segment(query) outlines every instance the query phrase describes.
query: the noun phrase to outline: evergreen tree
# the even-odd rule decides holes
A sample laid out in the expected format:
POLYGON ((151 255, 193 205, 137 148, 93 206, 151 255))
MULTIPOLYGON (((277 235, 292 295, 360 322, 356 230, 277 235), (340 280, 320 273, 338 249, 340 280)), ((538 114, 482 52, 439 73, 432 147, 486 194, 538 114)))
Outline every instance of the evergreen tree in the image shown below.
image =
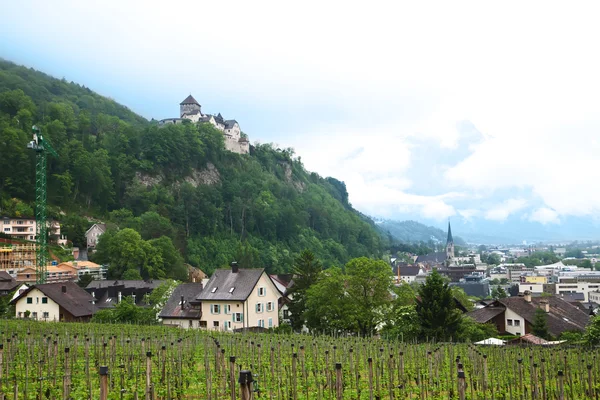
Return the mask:
POLYGON ((293 329, 297 331, 301 329, 305 322, 306 302, 306 291, 316 282, 319 275, 323 268, 320 262, 310 250, 304 250, 295 260, 293 269, 294 277, 294 283, 290 291, 292 299, 288 307, 290 311, 290 321, 293 329))
POLYGON ((420 287, 418 292, 419 296, 416 309, 421 327, 421 333, 423 338, 442 340, 448 340, 455 336, 461 321, 460 311, 456 307, 451 288, 448 284, 435 269, 427 278, 425 283, 420 287))
POLYGON ((545 311, 538 307, 535 312, 532 327, 532 332, 534 335, 544 339, 549 339, 550 337, 547 324, 547 315, 545 311))

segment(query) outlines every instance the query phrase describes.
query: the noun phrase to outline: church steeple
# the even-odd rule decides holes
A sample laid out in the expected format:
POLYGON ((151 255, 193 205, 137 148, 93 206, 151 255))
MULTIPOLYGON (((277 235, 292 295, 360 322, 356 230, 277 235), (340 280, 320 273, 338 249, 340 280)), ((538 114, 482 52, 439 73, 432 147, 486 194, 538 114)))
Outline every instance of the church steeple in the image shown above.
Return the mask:
POLYGON ((454 250, 454 244, 451 229, 450 222, 448 222, 448 230, 447 237, 446 250, 447 260, 451 260, 455 257, 454 250))

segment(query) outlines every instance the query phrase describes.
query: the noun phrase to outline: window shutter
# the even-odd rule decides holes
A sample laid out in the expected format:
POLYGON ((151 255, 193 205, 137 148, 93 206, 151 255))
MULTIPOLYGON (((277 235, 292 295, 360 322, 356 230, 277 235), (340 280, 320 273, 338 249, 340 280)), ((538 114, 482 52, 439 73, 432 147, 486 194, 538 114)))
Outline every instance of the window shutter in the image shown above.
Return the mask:
POLYGON ((240 322, 243 322, 244 320, 244 316, 241 312, 240 314, 240 322))
POLYGON ((221 305, 218 305, 218 314, 222 313, 221 312, 221 305))
POLYGON ((235 315, 237 314, 233 313, 232 316, 232 321, 235 322, 235 315))
POLYGON ((259 310, 259 303, 257 303, 255 307, 255 310, 258 314, 259 310))

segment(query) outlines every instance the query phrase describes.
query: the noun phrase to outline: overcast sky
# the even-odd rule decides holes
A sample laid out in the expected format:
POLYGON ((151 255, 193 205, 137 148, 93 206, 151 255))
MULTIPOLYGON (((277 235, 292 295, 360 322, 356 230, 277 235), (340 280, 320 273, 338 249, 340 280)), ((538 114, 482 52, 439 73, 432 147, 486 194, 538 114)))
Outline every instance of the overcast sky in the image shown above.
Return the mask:
POLYGON ((149 119, 178 116, 178 103, 191 93, 202 105, 204 111, 236 119, 252 141, 274 142, 283 147, 294 147, 308 169, 346 181, 353 206, 373 216, 421 219, 442 222, 454 218, 500 221, 513 217, 546 225, 560 224, 568 218, 600 216, 600 62, 598 2, 405 2, 303 2, 219 1, 24 1, 0 0, 2 11, 0 31, 0 56, 80 83, 127 106, 149 119))

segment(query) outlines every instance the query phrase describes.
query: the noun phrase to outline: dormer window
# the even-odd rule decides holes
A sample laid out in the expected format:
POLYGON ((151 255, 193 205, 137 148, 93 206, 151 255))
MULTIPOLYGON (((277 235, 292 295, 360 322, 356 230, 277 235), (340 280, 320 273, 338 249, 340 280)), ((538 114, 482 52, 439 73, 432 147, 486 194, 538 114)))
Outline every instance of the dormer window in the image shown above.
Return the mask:
POLYGON ((236 287, 232 287, 229 289, 229 293, 232 294, 234 292, 235 288, 236 287))
POLYGON ((211 291, 211 293, 215 293, 217 291, 218 287, 214 287, 211 291))

